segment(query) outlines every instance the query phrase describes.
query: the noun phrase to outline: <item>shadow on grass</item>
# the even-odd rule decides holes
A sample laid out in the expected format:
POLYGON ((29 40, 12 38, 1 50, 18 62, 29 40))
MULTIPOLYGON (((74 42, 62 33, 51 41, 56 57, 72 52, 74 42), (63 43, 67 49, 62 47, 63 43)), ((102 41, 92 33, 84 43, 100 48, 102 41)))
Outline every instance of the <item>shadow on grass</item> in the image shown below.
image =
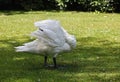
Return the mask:
MULTIPOLYGON (((27 79, 32 82, 37 81, 40 77, 41 81, 45 81, 49 80, 48 82, 55 81, 59 82, 64 81, 62 82, 68 81, 70 82, 81 80, 80 78, 83 77, 83 79, 89 78, 88 79, 88 81, 103 81, 107 82, 111 81, 111 80, 116 82, 120 80, 119 76, 120 76, 119 71, 120 73, 120 54, 120 43, 118 42, 111 42, 108 40, 101 39, 94 37, 85 37, 77 39, 78 43, 78 44, 76 49, 68 53, 65 53, 60 56, 58 56, 58 64, 64 67, 56 69, 47 68, 43 67, 43 57, 39 56, 35 54, 29 53, 18 53, 14 51, 14 47, 22 44, 13 38, 8 40, 0 40, 0 43, 5 45, 5 46, 0 48, 0 77, 1 75, 0 80, 4 82, 12 82, 18 79, 27 79), (69 78, 73 78, 73 80, 71 79, 69 78)), ((27 39, 26 42, 30 41, 31 40, 27 39)), ((52 62, 50 59, 50 63, 52 62)))

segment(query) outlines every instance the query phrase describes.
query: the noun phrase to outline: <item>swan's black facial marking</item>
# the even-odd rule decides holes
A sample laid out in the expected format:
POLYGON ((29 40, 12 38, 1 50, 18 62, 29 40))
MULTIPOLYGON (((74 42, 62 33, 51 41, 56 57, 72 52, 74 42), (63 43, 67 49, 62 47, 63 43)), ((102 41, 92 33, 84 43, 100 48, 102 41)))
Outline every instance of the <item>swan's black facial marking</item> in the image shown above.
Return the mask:
POLYGON ((43 29, 39 28, 40 31, 43 31, 43 29))

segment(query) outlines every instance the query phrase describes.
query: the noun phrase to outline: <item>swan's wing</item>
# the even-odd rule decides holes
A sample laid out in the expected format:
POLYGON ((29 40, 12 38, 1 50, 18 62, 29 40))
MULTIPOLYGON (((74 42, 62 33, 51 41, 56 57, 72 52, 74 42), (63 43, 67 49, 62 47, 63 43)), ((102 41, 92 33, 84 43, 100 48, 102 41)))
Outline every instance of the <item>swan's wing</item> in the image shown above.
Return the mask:
POLYGON ((75 36, 70 34, 62 27, 60 28, 63 30, 66 42, 72 47, 70 48, 75 48, 76 46, 76 37, 75 36))
POLYGON ((31 35, 39 39, 40 40, 41 40, 47 44, 49 44, 51 46, 55 47, 56 46, 60 46, 64 44, 65 40, 66 39, 62 39, 64 38, 58 35, 60 33, 56 33, 48 29, 44 29, 46 28, 42 29, 42 31, 40 30, 34 31, 31 35))
POLYGON ((37 28, 38 26, 38 28, 43 30, 45 35, 51 39, 52 40, 54 41, 52 43, 58 46, 63 46, 65 42, 66 39, 66 41, 73 49, 76 45, 76 38, 72 35, 70 35, 67 31, 62 28, 59 22, 60 21, 52 20, 42 20, 44 21, 39 21, 34 23, 37 28))
MULTIPOLYGON (((56 33, 50 30, 46 29, 44 29, 44 31, 45 35, 49 37, 49 39, 51 39, 53 41, 52 44, 54 44, 58 46, 63 46, 65 42, 66 41, 62 38, 60 37, 62 36, 60 36, 56 33)), ((50 44, 51 44, 52 43, 50 43, 50 44)))

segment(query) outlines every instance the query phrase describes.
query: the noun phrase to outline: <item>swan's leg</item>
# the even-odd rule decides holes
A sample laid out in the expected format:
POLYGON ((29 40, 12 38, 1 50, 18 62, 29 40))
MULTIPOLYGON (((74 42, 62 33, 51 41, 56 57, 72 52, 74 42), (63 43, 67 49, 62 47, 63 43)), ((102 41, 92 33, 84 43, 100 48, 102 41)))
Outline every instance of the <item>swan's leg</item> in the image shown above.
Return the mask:
POLYGON ((57 68, 56 57, 53 57, 54 68, 57 68))
POLYGON ((53 58, 54 68, 57 68, 56 57, 58 54, 59 53, 56 53, 53 58))
POLYGON ((47 66, 47 56, 44 56, 44 66, 47 66))

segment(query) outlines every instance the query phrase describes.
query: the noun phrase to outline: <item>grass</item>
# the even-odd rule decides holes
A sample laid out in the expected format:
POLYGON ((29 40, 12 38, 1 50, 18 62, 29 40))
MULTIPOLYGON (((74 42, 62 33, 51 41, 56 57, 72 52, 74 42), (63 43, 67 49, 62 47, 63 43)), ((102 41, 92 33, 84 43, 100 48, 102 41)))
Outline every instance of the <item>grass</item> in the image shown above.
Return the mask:
MULTIPOLYGON (((32 12, 16 11, 5 12, 1 11, 0 14, 0 82, 119 82, 120 80, 120 26, 120 15, 118 14, 93 13, 75 12, 56 12, 34 11, 32 12), (19 53, 15 52, 14 47, 21 45, 26 42, 28 42, 32 40, 29 36, 30 33, 36 29, 33 24, 34 22, 39 20, 43 20, 44 19, 55 19, 60 20, 61 23, 64 28, 70 33, 75 35, 77 39, 77 48, 72 51, 68 53, 64 53, 58 56, 57 59, 57 63, 64 66, 64 68, 56 69, 44 68, 43 65, 43 57, 36 54, 28 53, 19 53)), ((52 59, 49 59, 49 62, 52 63, 52 59)))

